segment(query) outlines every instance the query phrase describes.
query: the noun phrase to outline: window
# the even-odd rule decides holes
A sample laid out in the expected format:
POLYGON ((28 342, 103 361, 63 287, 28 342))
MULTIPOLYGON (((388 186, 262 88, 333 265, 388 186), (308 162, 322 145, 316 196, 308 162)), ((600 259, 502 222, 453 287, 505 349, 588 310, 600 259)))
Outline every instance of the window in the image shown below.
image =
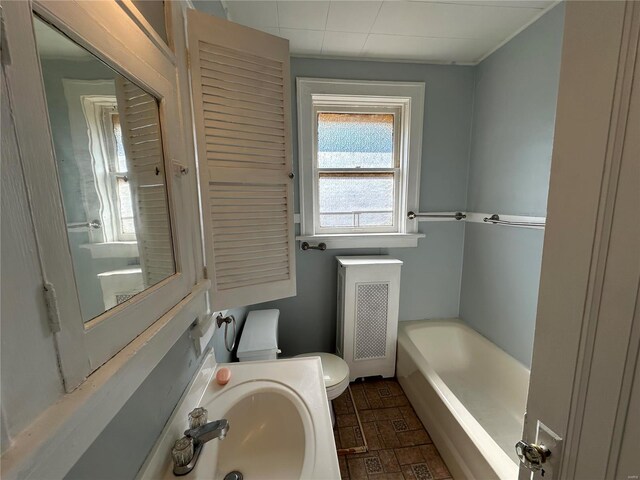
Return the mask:
POLYGON ((100 217, 101 228, 96 232, 92 232, 92 241, 97 242, 136 242, 136 236, 131 189, 127 172, 127 162, 117 104, 116 96, 82 95, 82 102, 83 112, 87 130, 92 146, 91 156, 92 162, 92 171, 86 173, 99 184, 97 191, 101 207, 100 211, 95 215, 100 217))
POLYGON ((354 113, 340 108, 317 108, 315 117, 316 123, 315 127, 317 142, 314 179, 317 184, 317 232, 332 233, 357 232, 394 232, 397 227, 394 213, 398 206, 398 182, 400 170, 397 139, 398 115, 378 108, 368 108, 354 113))
POLYGON ((126 155, 124 149, 122 137, 122 131, 118 114, 113 112, 110 116, 111 122, 110 139, 114 140, 115 154, 112 158, 110 167, 110 176, 111 180, 114 185, 116 193, 115 197, 117 204, 114 209, 115 213, 117 227, 115 231, 118 240, 135 240, 136 234, 134 222, 133 209, 131 190, 127 175, 126 155))
POLYGON ((420 162, 424 85, 415 83, 361 82, 300 78, 298 82, 299 160, 301 195, 301 240, 324 241, 329 248, 357 247, 416 246, 419 236, 415 222, 408 220, 405 213, 418 206, 419 170, 420 162))

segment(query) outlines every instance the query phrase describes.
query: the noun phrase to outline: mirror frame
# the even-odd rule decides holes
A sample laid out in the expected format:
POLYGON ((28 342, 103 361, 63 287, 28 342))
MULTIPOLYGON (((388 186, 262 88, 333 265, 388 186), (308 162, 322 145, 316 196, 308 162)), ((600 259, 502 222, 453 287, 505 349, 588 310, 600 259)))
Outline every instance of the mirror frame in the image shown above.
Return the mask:
POLYGON ((5 67, 12 108, 21 114, 15 116, 16 132, 38 246, 45 291, 49 308, 51 329, 54 333, 64 385, 67 392, 74 390, 92 372, 103 364, 189 294, 202 286, 196 284, 202 277, 196 270, 196 265, 201 265, 196 175, 194 167, 187 176, 176 176, 173 162, 178 159, 185 164, 186 155, 180 109, 175 56, 168 47, 143 31, 119 2, 83 2, 74 0, 65 2, 6 2, 5 18, 15 18, 6 24, 7 45, 15 46, 10 53, 11 63, 5 67), (157 98, 159 103, 168 198, 176 273, 88 322, 83 322, 71 257, 42 75, 33 26, 33 18, 35 14, 157 98), (9 28, 12 25, 32 25, 29 31, 9 28))

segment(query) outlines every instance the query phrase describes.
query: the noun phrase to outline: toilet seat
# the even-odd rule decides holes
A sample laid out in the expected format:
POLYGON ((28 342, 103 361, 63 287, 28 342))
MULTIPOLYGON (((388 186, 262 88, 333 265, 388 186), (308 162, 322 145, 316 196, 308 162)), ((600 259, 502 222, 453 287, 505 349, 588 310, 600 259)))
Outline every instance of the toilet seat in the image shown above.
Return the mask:
POLYGON ((341 358, 335 355, 323 352, 314 352, 297 355, 296 357, 320 357, 323 371, 323 375, 328 399, 333 400, 343 393, 349 385, 349 368, 346 362, 341 358))

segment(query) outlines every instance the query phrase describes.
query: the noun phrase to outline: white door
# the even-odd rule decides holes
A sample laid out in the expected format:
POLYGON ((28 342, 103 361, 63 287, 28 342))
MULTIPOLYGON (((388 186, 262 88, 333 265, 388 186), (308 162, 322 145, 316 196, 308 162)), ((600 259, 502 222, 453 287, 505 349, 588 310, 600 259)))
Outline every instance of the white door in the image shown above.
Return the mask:
POLYGON ((201 203, 207 272, 212 281, 211 304, 215 311, 292 296, 296 294, 293 209, 293 178, 291 150, 290 65, 288 40, 188 9, 187 20, 193 112, 201 191, 201 203))
MULTIPOLYGON (((547 219, 532 368, 523 441, 543 443, 552 451, 550 456, 533 478, 556 479, 582 479, 637 478, 640 473, 639 377, 640 313, 638 289, 640 278, 640 71, 638 49, 640 22, 640 2, 567 2, 562 63, 547 219), (563 439, 560 445, 541 427, 539 421, 563 439)), ((520 480, 531 478, 531 471, 521 466, 520 480)))

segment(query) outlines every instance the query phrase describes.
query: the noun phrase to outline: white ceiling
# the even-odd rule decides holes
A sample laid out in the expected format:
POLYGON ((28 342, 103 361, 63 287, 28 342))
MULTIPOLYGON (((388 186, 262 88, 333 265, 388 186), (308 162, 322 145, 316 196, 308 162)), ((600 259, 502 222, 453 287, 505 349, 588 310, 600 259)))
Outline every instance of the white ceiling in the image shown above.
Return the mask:
POLYGON ((229 20, 289 39, 292 54, 302 56, 354 57, 372 59, 403 60, 425 62, 474 64, 481 60, 555 4, 558 0, 478 0, 382 1, 362 0, 358 1, 268 0, 264 1, 242 0, 222 0, 229 20))

